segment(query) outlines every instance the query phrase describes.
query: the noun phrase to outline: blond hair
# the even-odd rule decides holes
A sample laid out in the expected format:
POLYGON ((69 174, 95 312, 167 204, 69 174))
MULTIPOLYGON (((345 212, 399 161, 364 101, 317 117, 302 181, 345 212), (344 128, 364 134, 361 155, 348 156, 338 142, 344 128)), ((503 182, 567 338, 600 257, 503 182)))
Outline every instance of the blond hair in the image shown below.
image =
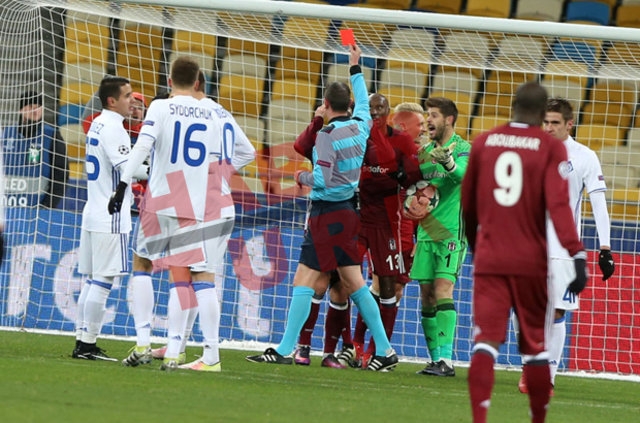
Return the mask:
POLYGON ((416 103, 409 102, 405 102, 397 105, 394 109, 394 113, 405 112, 412 112, 417 113, 424 114, 425 112, 423 108, 420 104, 416 103))

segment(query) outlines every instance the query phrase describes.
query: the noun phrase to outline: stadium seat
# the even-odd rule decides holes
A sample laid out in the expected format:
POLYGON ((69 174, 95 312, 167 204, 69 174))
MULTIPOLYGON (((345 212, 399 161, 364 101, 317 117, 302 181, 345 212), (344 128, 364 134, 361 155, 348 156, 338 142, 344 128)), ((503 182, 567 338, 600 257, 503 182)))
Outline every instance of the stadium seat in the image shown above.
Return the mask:
POLYGON ((607 197, 610 202, 610 216, 612 220, 622 220, 632 222, 636 222, 640 220, 640 189, 637 187, 619 188, 615 188, 607 190, 607 197))
POLYGON ((265 82, 268 72, 269 45, 265 43, 260 43, 232 38, 227 40, 226 53, 223 59, 218 82, 218 102, 233 113, 255 116, 261 116, 264 97, 265 82))
POLYGON ((471 69, 474 76, 478 79, 483 79, 484 71, 488 63, 491 46, 489 37, 484 35, 468 32, 452 31, 444 37, 444 48, 441 56, 441 60, 446 59, 445 65, 443 65, 443 71, 451 71, 459 67, 471 69))
POLYGON ((639 188, 640 178, 640 168, 635 166, 626 166, 606 164, 602 164, 602 169, 607 186, 614 189, 625 188, 639 188))
POLYGON ((173 37, 171 52, 169 59, 169 64, 176 57, 182 54, 191 56, 197 60, 201 69, 207 74, 213 72, 215 68, 214 62, 216 54, 216 47, 217 41, 214 35, 182 30, 176 30, 173 37))
POLYGON ((97 86, 88 83, 78 82, 69 82, 62 86, 60 93, 60 105, 66 105, 71 104, 80 106, 87 103, 97 89, 97 86))
MULTIPOLYGON (((324 77, 324 87, 325 87, 332 82, 340 81, 350 85, 350 78, 349 71, 350 65, 347 63, 335 63, 331 60, 327 65, 328 67, 326 75, 324 77)), ((373 68, 366 66, 361 66, 363 74, 368 87, 373 80, 373 68)))
POLYGON ((544 50, 546 45, 542 39, 538 38, 514 37, 507 37, 500 40, 495 58, 491 63, 491 69, 486 77, 484 95, 481 101, 481 110, 480 114, 485 115, 496 114, 504 116, 510 116, 512 96, 518 86, 525 82, 538 80, 544 56, 544 50))
POLYGON ((416 0, 413 6, 414 9, 420 11, 426 11, 438 13, 449 14, 459 14, 461 10, 462 0, 453 0, 449 1, 443 0, 416 0))
MULTIPOLYGON (((603 63, 630 66, 637 65, 640 55, 640 43, 614 41, 605 49, 604 54, 603 63)), ((627 68, 625 71, 630 69, 627 68)))
POLYGON ((63 126, 69 124, 77 124, 81 123, 82 119, 82 115, 84 110, 83 106, 76 104, 65 104, 67 105, 60 106, 58 110, 57 123, 58 126, 63 126))
POLYGON ((622 146, 626 129, 615 126, 600 124, 591 124, 581 123, 577 125, 576 136, 576 140, 581 143, 586 145, 596 152, 606 146, 622 146))
POLYGON ((366 0, 365 2, 367 5, 383 9, 404 10, 409 9, 413 1, 414 0, 366 0))
POLYGON ((466 15, 500 18, 509 18, 511 15, 511 0, 467 0, 466 7, 466 15))
POLYGON ((411 57, 413 61, 419 62, 432 63, 435 52, 435 48, 437 36, 436 31, 430 28, 418 27, 399 27, 392 32, 388 57, 393 58, 396 52, 402 57, 411 57))
POLYGON ((628 166, 636 166, 640 165, 640 149, 631 147, 627 145, 621 146, 604 146, 598 153, 599 157, 602 164, 606 164, 628 166))
POLYGON ((624 27, 629 27, 636 28, 640 27, 640 4, 624 4, 624 3, 617 7, 615 22, 617 26, 624 27))
POLYGON ((586 42, 580 41, 558 41, 551 46, 551 60, 570 60, 579 63, 585 63, 591 67, 595 66, 597 55, 596 47, 586 42))
MULTIPOLYGON (((349 28, 353 30, 354 36, 362 50, 364 56, 383 57, 390 43, 391 35, 397 26, 383 23, 368 22, 357 20, 344 20, 339 28, 342 29, 349 28)), ((361 7, 363 8, 370 7, 365 4, 358 4, 350 7, 361 7)))
POLYGON ((561 20, 564 2, 564 0, 538 0, 534 1, 528 0, 518 0, 514 16, 516 19, 536 20, 543 21, 558 22, 561 20))
POLYGON ((131 81, 132 89, 141 93, 150 99, 156 95, 162 53, 163 39, 163 27, 139 24, 127 21, 121 21, 118 46, 116 53, 116 74, 127 78, 131 81))
POLYGON ((580 110, 583 102, 586 98, 587 94, 587 87, 590 77, 589 78, 590 69, 588 65, 584 63, 579 63, 568 60, 554 60, 547 63, 544 68, 541 83, 548 91, 549 96, 554 97, 561 97, 566 99, 571 103, 573 108, 577 114, 580 110))
POLYGON ((468 68, 460 68, 454 69, 450 68, 446 72, 440 68, 436 70, 429 92, 429 97, 443 97, 448 98, 454 101, 458 109, 458 118, 455 127, 457 133, 466 138, 469 134, 470 128, 470 118, 475 106, 475 102, 480 85, 480 80, 474 76, 472 70, 468 68))
POLYGON ((264 193, 266 185, 261 179, 262 173, 268 171, 268 157, 264 151, 263 144, 265 127, 263 119, 255 116, 236 114, 234 117, 239 126, 242 128, 256 150, 256 160, 243 168, 238 176, 242 179, 242 183, 232 180, 232 189, 247 189, 256 194, 264 193))
POLYGON ((476 77, 473 69, 466 68, 438 67, 435 72, 430 89, 430 96, 440 92, 447 92, 462 93, 472 100, 474 100, 480 87, 481 80, 476 77))
POLYGON ((637 92, 639 85, 638 80, 625 80, 609 78, 610 74, 605 73, 609 67, 604 67, 600 69, 599 77, 591 89, 591 98, 584 108, 581 119, 581 123, 597 123, 606 125, 615 126, 625 129, 630 127, 635 110, 637 99, 637 92))
POLYGON ((86 137, 81 124, 68 124, 59 127, 60 134, 66 143, 67 149, 67 156, 70 162, 76 161, 79 162, 84 162, 85 158, 85 145, 86 137))
POLYGON ((566 5, 565 21, 568 23, 605 25, 609 25, 611 14, 611 9, 609 5, 600 1, 571 1, 566 5))
POLYGON ((636 114, 636 122, 635 120, 636 127, 630 128, 627 134, 627 138, 626 143, 629 148, 634 151, 640 151, 640 128, 638 120, 638 116, 636 114))
POLYGON ((487 116, 479 115, 473 117, 471 121, 470 135, 469 138, 471 141, 482 132, 489 130, 499 125, 509 122, 509 118, 505 116, 487 116))
POLYGON ((385 66, 381 71, 380 78, 377 91, 381 94, 386 96, 389 103, 392 108, 403 102, 412 102, 421 103, 421 99, 425 93, 430 72, 430 65, 427 63, 420 63, 412 62, 408 56, 407 61, 395 60, 387 60, 385 66))

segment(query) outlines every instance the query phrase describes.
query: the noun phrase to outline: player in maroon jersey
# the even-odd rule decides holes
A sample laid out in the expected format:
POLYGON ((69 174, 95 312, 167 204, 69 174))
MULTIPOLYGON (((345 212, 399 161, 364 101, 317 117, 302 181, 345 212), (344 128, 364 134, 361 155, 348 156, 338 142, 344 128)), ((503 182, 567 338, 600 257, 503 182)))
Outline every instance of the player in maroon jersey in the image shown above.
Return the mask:
MULTIPOLYGON (((386 140, 393 148, 395 154, 392 162, 378 154, 363 165, 359 187, 361 208, 360 214, 361 226, 359 241, 362 255, 366 254, 373 274, 374 282, 370 288, 380 305, 382 320, 388 337, 391 337, 397 313, 397 304, 400 298, 403 286, 409 281, 408 275, 413 244, 412 231, 402 231, 400 212, 405 195, 404 188, 422 179, 417 158, 417 146, 407 133, 397 130, 387 124, 390 111, 389 103, 383 95, 373 93, 370 97, 370 111, 373 121, 370 138, 376 146, 386 140)), ((359 315, 356 325, 353 341, 359 356, 363 348, 366 326, 359 315)), ((366 366, 366 359, 374 350, 375 345, 371 340, 363 362, 366 366)))
MULTIPOLYGON (((380 278, 381 304, 381 313, 387 336, 391 334, 397 310, 395 293, 397 276, 406 273, 402 253, 407 254, 411 251, 412 245, 404 247, 399 237, 399 210, 402 200, 399 196, 399 184, 408 186, 420 179, 420 175, 417 160, 417 148, 410 137, 388 126, 389 105, 387 99, 379 94, 371 94, 370 99, 370 111, 374 123, 368 143, 359 185, 360 201, 361 232, 359 236, 360 252, 362 256, 367 255, 374 268, 374 273, 380 278)), ((325 338, 323 366, 334 367, 344 366, 353 359, 352 343, 343 337, 343 352, 336 357, 331 357, 341 333, 345 336, 345 318, 349 319, 348 297, 341 295, 339 289, 332 289, 330 294, 331 300, 325 330, 325 338)), ((322 111, 320 107, 309 126, 297 139, 294 145, 296 151, 307 158, 311 156, 316 132, 322 127, 322 111)), ((308 344, 317 316, 312 310, 311 318, 307 320, 301 334, 300 346, 295 354, 296 363, 308 365, 308 344)), ((315 307, 319 307, 320 297, 314 300, 315 307)))
POLYGON ((544 118, 547 99, 547 92, 539 83, 531 82, 518 87, 512 109, 513 121, 475 137, 462 190, 462 206, 469 245, 474 253, 473 317, 474 323, 474 345, 468 381, 474 423, 486 423, 494 381, 494 363, 498 355, 498 348, 505 340, 511 307, 516 312, 520 325, 519 350, 525 356, 523 369, 529 385, 530 410, 533 423, 544 422, 549 401, 550 385, 549 354, 545 349, 545 325, 550 323, 552 307, 548 307, 547 270, 546 213, 550 216, 562 244, 574 259, 576 278, 568 289, 577 294, 583 290, 587 282, 586 254, 578 236, 569 202, 567 176, 567 153, 562 143, 544 132, 540 127, 544 118))

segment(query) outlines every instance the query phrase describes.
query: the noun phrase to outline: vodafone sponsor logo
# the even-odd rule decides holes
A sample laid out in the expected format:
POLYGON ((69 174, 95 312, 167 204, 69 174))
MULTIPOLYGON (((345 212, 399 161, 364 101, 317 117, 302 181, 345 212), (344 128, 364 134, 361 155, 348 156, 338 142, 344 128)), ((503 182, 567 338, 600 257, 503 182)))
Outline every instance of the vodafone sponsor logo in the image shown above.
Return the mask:
POLYGON ((382 174, 382 175, 386 174, 390 172, 390 168, 377 165, 378 166, 366 166, 362 169, 366 172, 373 174, 382 174))

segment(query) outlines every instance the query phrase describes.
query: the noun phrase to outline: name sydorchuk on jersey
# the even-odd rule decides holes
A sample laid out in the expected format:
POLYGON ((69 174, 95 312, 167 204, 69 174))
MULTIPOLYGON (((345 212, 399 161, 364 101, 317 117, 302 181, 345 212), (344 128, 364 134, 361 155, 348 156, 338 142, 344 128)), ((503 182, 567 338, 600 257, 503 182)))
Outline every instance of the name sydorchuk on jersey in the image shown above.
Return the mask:
POLYGON ((186 117, 191 117, 195 118, 202 119, 212 120, 212 110, 208 108, 204 107, 185 106, 178 104, 171 104, 170 102, 169 106, 170 110, 170 114, 175 115, 186 117))
POLYGON ((498 147, 503 147, 524 149, 535 150, 539 150, 540 143, 540 139, 532 137, 526 137, 503 134, 492 134, 488 136, 485 146, 498 147))

